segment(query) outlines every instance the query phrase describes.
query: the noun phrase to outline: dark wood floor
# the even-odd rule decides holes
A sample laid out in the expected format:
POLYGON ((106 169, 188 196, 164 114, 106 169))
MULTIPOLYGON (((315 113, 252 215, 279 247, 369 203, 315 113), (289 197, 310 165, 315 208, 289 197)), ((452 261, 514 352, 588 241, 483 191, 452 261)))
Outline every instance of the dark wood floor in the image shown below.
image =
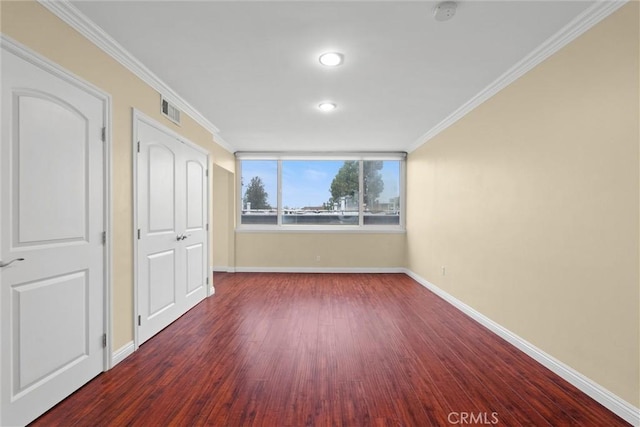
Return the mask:
POLYGON ((216 274, 216 295, 198 305, 109 372, 104 373, 34 422, 38 426, 159 426, 163 425, 264 426, 407 426, 492 424, 511 426, 614 426, 627 424, 582 393, 403 274, 257 274, 216 274))

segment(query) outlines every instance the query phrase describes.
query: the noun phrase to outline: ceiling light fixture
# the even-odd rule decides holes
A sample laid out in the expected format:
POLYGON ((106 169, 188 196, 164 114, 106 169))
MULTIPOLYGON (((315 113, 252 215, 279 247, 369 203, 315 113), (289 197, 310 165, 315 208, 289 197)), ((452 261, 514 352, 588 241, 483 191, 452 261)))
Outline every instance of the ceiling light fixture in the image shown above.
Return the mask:
POLYGON ((335 103, 329 102, 323 102, 318 105, 318 107, 319 109, 324 112, 328 112, 333 110, 337 108, 337 106, 335 103))
POLYGON ((336 52, 328 52, 321 55, 320 54, 319 61, 323 66, 333 67, 338 66, 342 64, 344 60, 344 55, 340 53, 336 52))
POLYGON ((436 21, 446 21, 452 19, 456 12, 457 7, 457 3, 453 1, 445 1, 438 4, 434 10, 433 14, 436 21))

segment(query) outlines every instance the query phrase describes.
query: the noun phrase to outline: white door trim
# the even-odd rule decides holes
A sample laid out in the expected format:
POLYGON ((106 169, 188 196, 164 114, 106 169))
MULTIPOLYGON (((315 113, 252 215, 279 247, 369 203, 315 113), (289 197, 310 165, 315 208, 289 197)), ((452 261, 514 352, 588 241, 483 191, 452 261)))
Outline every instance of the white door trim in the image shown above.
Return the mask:
MULTIPOLYGON (((211 169, 211 160, 209 151, 187 139, 183 136, 153 119, 136 108, 132 108, 132 122, 133 126, 132 139, 133 191, 132 197, 133 213, 133 231, 132 236, 134 244, 133 251, 133 271, 134 279, 133 302, 134 342, 134 352, 138 349, 140 344, 138 327, 137 323, 139 314, 138 307, 138 273, 138 219, 138 175, 137 158, 138 150, 138 131, 139 123, 142 122, 163 132, 177 139, 191 148, 206 155, 207 161, 206 211, 207 219, 207 230, 206 234, 207 246, 207 263, 210 263, 211 250, 210 225, 210 194, 212 174, 209 172, 211 169)), ((208 281, 206 298, 213 295, 213 285, 211 280, 208 281)), ((209 273, 209 279, 212 277, 209 273)))
POLYGON ((103 209, 105 233, 103 302, 103 330, 106 335, 106 345, 103 350, 103 371, 108 371, 113 365, 112 350, 112 248, 113 236, 112 197, 112 139, 111 135, 112 117, 112 96, 96 86, 34 51, 28 47, 6 35, 0 33, 0 45, 2 49, 15 55, 48 73, 68 83, 102 101, 104 111, 103 124, 105 130, 103 160, 104 173, 103 204, 103 209))

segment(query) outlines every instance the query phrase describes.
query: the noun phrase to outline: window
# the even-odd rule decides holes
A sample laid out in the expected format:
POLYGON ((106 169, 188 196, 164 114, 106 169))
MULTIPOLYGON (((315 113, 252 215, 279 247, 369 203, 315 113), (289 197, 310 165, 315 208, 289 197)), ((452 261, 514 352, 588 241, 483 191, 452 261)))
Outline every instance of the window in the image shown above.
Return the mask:
POLYGON ((348 225, 357 226, 359 221, 358 176, 358 161, 349 161, 282 160, 282 195, 283 205, 282 224, 323 225, 348 225))
POLYGON ((363 162, 364 225, 400 225, 400 161, 378 160, 363 162))
POLYGON ((241 224, 266 224, 277 225, 277 161, 271 160, 248 160, 242 162, 241 185, 241 224))
POLYGON ((375 230, 390 229, 401 230, 403 225, 402 212, 404 153, 395 154, 350 156, 345 159, 334 157, 256 154, 238 153, 238 174, 241 178, 240 213, 239 228, 294 229, 366 229, 375 230))

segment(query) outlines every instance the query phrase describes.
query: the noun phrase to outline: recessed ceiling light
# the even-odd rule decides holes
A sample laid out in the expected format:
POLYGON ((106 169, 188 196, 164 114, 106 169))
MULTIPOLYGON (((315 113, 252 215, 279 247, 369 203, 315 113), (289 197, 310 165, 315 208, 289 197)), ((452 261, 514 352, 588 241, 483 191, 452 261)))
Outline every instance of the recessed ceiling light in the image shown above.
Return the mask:
POLYGON ((319 62, 323 65, 331 67, 338 66, 342 64, 344 60, 344 55, 340 53, 334 52, 328 52, 323 54, 319 58, 319 62))
POLYGON ((335 103, 329 102, 323 102, 319 104, 318 107, 321 111, 328 112, 333 110, 337 108, 337 106, 335 103))

